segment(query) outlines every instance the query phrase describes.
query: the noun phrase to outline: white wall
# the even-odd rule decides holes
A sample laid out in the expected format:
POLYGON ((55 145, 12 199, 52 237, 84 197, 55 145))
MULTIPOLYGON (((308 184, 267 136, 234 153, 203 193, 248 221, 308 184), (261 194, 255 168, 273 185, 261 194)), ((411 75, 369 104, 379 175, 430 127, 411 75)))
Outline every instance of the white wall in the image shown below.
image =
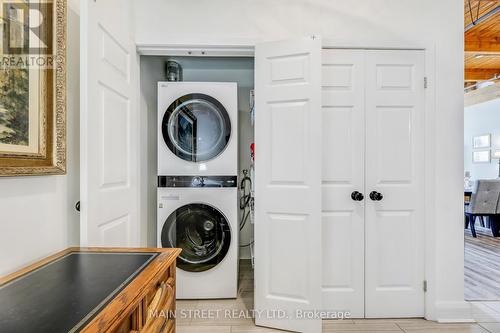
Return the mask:
POLYGON ((79 132, 78 128, 79 100, 79 0, 70 0, 68 4, 68 43, 67 47, 68 55, 68 129, 68 175, 61 176, 0 178, 0 276, 14 271, 26 265, 69 246, 78 244, 79 217, 73 206, 79 197, 79 147, 78 142, 79 132))
MULTIPOLYGON (((142 198, 144 207, 148 207, 147 222, 148 246, 156 246, 156 222, 157 156, 157 81, 165 81, 165 64, 167 59, 171 58, 179 62, 183 68, 183 81, 200 82, 238 82, 238 105, 239 113, 238 117, 239 167, 239 175, 241 180, 242 170, 250 168, 250 143, 254 142, 253 128, 250 123, 249 108, 249 98, 250 90, 254 88, 254 67, 253 58, 215 58, 142 56, 141 61, 141 111, 142 127, 148 141, 142 145, 147 147, 147 157, 142 160, 147 160, 146 170, 143 170, 143 179, 149 179, 144 184, 147 188, 142 191, 148 195, 142 198)), ((249 221, 240 234, 240 244, 248 244, 253 238, 253 227, 249 221)), ((250 248, 241 248, 240 253, 240 258, 250 258, 250 248)))
POLYGON ((482 179, 490 179, 497 178, 499 174, 499 169, 498 160, 494 159, 491 163, 483 164, 476 164, 472 163, 472 141, 475 136, 486 134, 492 134, 492 150, 500 150, 500 98, 478 104, 465 108, 464 129, 464 161, 465 171, 470 171, 473 180, 482 179))
POLYGON ((380 45, 387 41, 403 46, 415 42, 435 47, 434 52, 429 52, 427 65, 430 75, 429 105, 435 105, 435 111, 427 119, 433 121, 426 124, 436 139, 429 135, 426 143, 427 157, 435 158, 435 163, 426 169, 428 188, 425 194, 430 203, 427 207, 427 276, 429 288, 426 309, 428 318, 446 320, 469 318, 469 308, 463 301, 463 202, 463 148, 460 144, 463 139, 463 2, 455 0, 362 0, 354 1, 332 0, 200 0, 196 1, 176 0, 135 0, 136 42, 142 44, 252 45, 258 41, 299 37, 316 33, 346 43, 355 43, 359 45, 380 45))

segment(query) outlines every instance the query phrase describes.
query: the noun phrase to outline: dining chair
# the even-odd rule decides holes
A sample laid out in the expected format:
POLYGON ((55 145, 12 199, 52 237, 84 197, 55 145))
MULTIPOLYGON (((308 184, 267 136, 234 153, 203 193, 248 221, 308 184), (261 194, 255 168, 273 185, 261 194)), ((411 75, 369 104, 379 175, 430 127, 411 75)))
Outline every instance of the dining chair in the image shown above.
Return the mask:
POLYGON ((475 228, 475 221, 478 216, 481 221, 481 225, 484 226, 484 216, 489 218, 490 227, 494 236, 496 237, 498 233, 498 219, 500 215, 500 180, 494 179, 489 180, 476 180, 470 201, 470 204, 465 206, 465 230, 470 226, 471 232, 473 237, 476 238, 477 236, 475 228))

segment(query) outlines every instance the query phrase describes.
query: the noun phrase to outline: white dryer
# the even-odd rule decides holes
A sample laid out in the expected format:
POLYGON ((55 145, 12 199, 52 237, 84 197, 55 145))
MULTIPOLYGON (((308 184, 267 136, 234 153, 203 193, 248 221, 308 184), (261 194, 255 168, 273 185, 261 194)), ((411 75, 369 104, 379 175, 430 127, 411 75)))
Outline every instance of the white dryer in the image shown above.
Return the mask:
POLYGON ((158 191, 158 212, 157 231, 158 247, 174 247, 183 249, 177 260, 177 299, 200 299, 237 298, 239 231, 239 226, 237 218, 237 180, 235 176, 194 177, 186 176, 174 176, 170 177, 160 176, 158 191))
POLYGON ((158 82, 158 175, 237 175, 237 165, 238 161, 237 148, 238 111, 237 106, 237 83, 158 82))

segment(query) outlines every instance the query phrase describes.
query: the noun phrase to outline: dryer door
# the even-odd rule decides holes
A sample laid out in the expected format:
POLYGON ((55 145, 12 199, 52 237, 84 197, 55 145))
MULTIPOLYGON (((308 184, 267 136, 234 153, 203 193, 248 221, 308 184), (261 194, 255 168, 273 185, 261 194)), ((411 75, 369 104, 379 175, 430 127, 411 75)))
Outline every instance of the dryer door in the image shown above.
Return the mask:
POLYGON ((165 112, 162 123, 162 130, 163 138, 167 146, 175 155, 184 160, 195 162, 201 162, 210 160, 216 157, 222 153, 226 147, 229 141, 231 133, 231 124, 229 116, 225 108, 219 101, 212 97, 204 94, 195 93, 186 95, 179 98, 172 103, 165 112))
POLYGON ((172 247, 181 248, 182 252, 177 261, 177 267, 186 271, 193 272, 199 272, 206 271, 218 265, 226 256, 229 250, 231 241, 231 232, 229 222, 220 211, 209 205, 196 203, 183 206, 179 208, 168 217, 163 226, 161 234, 162 247, 172 247))

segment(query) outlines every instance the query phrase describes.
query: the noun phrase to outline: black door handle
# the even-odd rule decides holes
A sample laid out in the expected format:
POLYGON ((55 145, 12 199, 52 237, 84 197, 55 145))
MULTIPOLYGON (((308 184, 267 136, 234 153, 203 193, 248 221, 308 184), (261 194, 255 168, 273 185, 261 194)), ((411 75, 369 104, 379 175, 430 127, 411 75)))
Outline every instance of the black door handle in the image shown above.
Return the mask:
POLYGON ((80 212, 80 201, 78 201, 75 205, 75 209, 79 212, 80 212))
POLYGON ((351 196, 352 200, 357 201, 363 201, 364 199, 364 195, 361 193, 357 191, 353 191, 355 192, 352 192, 351 196))
POLYGON ((381 201, 383 199, 383 195, 380 193, 376 191, 372 191, 369 196, 370 196, 370 199, 374 201, 381 201))

